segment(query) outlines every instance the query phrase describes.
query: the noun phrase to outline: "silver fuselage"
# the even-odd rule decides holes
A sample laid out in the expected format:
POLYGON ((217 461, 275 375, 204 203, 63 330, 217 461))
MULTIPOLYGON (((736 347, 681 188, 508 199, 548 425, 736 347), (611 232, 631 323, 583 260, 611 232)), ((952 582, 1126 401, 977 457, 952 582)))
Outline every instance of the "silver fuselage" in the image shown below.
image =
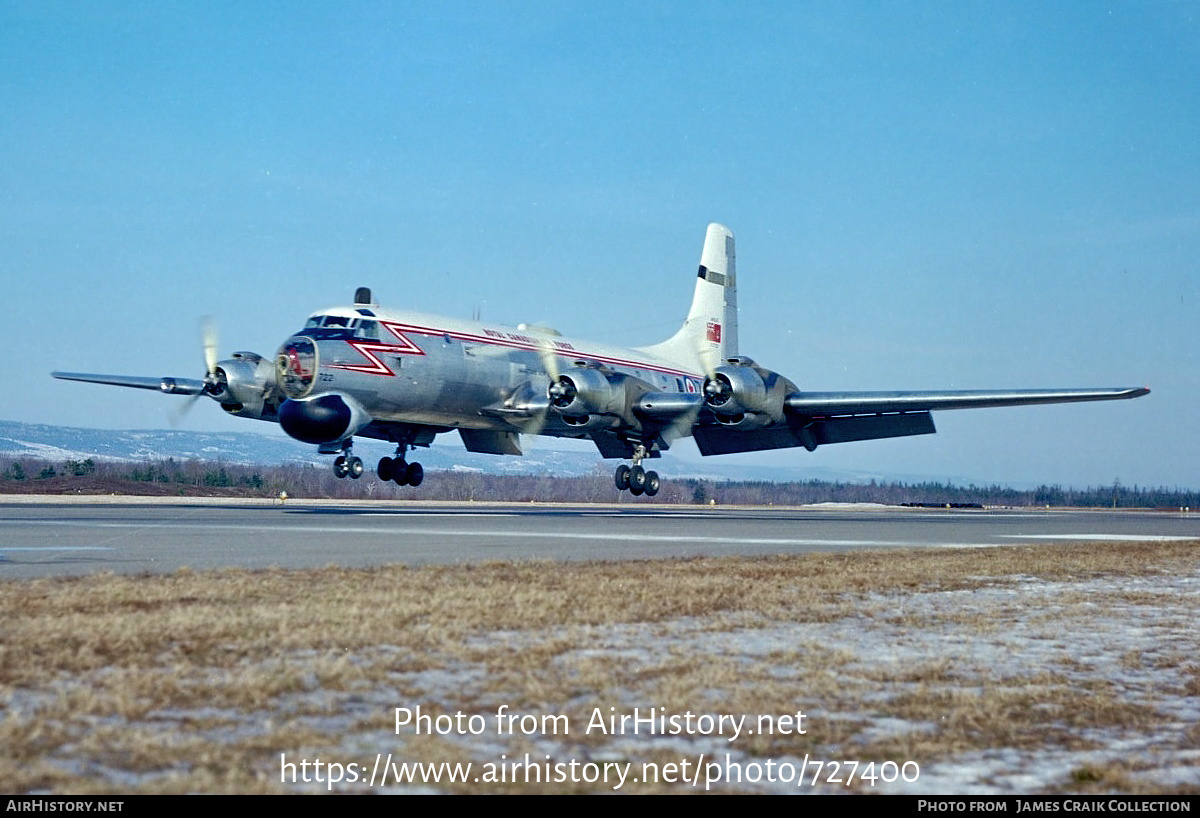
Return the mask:
POLYGON ((366 410, 375 422, 412 424, 450 429, 460 428, 523 432, 536 414, 538 434, 586 438, 587 431, 567 423, 556 413, 537 410, 551 378, 549 370, 565 371, 582 365, 634 378, 656 393, 699 393, 705 376, 645 351, 565 338, 543 327, 510 327, 361 305, 326 309, 313 314, 304 328, 283 343, 277 356, 276 378, 288 400, 302 400, 333 392, 347 396, 366 410), (312 344, 316 357, 298 361, 293 348, 312 344))

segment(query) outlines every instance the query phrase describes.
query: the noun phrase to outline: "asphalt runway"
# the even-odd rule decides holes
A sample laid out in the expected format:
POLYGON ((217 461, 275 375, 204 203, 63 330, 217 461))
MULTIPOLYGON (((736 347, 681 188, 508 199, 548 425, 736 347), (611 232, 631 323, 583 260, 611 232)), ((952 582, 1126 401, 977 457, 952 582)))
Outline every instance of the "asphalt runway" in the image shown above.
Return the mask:
POLYGON ((939 547, 978 547, 1049 541, 1200 539, 1200 513, 1004 510, 925 510, 823 507, 766 509, 629 506, 563 506, 289 501, 286 505, 228 500, 148 501, 143 498, 60 501, 0 498, 0 578, 19 579, 109 571, 123 573, 168 573, 181 568, 358 566, 520 560, 646 559, 708 555, 788 554, 868 548, 939 547))

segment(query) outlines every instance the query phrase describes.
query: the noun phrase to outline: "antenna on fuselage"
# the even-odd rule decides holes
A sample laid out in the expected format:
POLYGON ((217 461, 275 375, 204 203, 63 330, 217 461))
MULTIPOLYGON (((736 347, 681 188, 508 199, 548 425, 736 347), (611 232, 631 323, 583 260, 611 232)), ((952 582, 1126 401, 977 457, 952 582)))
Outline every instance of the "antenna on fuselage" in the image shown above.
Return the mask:
POLYGON ((354 299, 354 305, 370 305, 372 302, 372 296, 370 288, 366 287, 358 287, 355 292, 354 299))

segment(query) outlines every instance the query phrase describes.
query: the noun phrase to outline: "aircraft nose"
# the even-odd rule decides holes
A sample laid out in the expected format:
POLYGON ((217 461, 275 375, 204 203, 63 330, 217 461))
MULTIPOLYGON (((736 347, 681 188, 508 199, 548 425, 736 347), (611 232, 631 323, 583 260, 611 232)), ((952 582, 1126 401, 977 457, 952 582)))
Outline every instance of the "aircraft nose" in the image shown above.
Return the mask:
POLYGON ((344 438, 350 429, 354 413, 339 394, 327 394, 304 400, 285 400, 279 410, 279 423, 286 433, 298 440, 312 444, 335 442, 344 438))

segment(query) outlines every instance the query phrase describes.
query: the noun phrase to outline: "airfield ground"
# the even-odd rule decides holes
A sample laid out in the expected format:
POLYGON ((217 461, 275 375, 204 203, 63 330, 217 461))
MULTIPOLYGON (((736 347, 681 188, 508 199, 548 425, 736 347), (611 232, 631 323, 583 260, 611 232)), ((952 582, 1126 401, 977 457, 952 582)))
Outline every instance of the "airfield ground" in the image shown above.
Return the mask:
POLYGON ((510 562, 359 569, 179 571, 159 576, 96 576, 0 582, 5 637, 0 648, 0 790, 11 793, 490 791, 578 792, 739 791, 937 793, 1200 793, 1200 662, 1195 623, 1200 620, 1200 542, 1057 545, 613 562, 510 562), (635 713, 665 717, 660 734, 600 732, 595 720, 635 713), (429 768, 443 780, 422 782, 412 763, 473 764, 464 781, 448 782, 449 768, 429 768), (416 783, 396 783, 405 770, 416 783))

